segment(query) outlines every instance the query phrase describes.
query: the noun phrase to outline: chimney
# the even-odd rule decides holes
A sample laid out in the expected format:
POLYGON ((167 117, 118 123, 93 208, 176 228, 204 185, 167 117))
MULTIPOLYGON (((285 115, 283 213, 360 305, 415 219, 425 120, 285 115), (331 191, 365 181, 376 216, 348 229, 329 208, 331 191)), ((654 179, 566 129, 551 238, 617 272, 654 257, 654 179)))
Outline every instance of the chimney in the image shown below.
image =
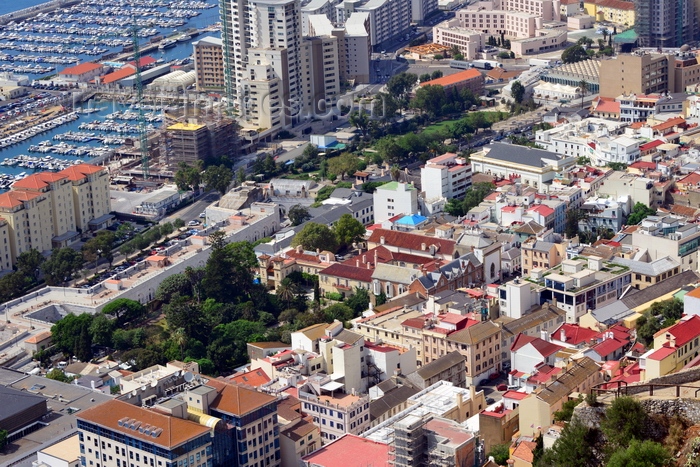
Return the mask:
POLYGON ((380 244, 383 245, 385 244, 385 238, 386 237, 382 236, 380 238, 380 244))
POLYGON ((93 380, 90 381, 91 385, 91 389, 94 390, 96 389, 95 381, 93 380))
POLYGON ((296 252, 299 253, 303 253, 303 249, 302 245, 298 245, 296 249, 296 252))
POLYGON ((543 330, 542 330, 540 334, 541 334, 540 338, 543 340, 548 342, 550 339, 548 334, 547 331, 543 330))
POLYGON ((421 243, 421 250, 424 251, 425 251, 427 247, 426 244, 427 243, 421 243))
POLYGON ((562 342, 566 342, 566 334, 564 329, 561 329, 560 332, 560 341, 562 342))
POLYGON ((458 392, 456 396, 456 405, 457 403, 458 410, 460 410, 463 404, 463 397, 462 392, 458 392))
POLYGON ((367 268, 368 270, 371 269, 371 263, 367 263, 367 268))
POLYGON ((374 256, 374 262, 375 268, 378 262, 378 253, 375 249, 374 256))
POLYGON ((356 267, 358 267, 359 269, 360 265, 360 261, 358 260, 356 260, 356 267))
POLYGON ((367 261, 366 255, 363 255, 362 258, 362 262, 364 265, 367 261))

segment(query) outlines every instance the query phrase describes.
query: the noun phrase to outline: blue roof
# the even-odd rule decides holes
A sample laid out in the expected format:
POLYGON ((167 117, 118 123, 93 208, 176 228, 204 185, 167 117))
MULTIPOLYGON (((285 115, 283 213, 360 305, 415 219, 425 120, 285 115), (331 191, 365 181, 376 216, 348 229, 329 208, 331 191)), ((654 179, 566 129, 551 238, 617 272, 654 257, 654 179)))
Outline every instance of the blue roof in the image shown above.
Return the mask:
POLYGON ((419 225, 427 220, 427 218, 423 216, 416 214, 409 216, 405 216, 400 219, 396 222, 397 224, 408 225, 412 225, 414 226, 419 225))

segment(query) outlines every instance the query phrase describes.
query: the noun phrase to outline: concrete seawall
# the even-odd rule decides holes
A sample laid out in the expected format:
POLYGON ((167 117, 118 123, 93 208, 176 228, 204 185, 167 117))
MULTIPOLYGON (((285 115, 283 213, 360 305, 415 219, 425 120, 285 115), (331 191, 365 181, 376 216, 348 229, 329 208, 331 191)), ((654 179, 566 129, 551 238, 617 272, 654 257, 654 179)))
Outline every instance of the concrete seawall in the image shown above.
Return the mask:
POLYGON ((37 14, 49 12, 59 8, 65 8, 80 3, 80 0, 53 0, 42 4, 17 11, 0 16, 0 25, 6 24, 12 21, 18 22, 37 15, 37 14))

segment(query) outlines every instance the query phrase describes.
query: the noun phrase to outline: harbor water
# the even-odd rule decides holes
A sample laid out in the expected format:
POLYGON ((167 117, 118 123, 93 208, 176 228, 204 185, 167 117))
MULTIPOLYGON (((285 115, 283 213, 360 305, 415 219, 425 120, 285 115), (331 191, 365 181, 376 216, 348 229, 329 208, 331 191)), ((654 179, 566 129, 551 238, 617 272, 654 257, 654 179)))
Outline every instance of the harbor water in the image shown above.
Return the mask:
MULTIPOLYGON (((91 102, 84 104, 84 108, 98 109, 97 112, 87 114, 79 113, 77 119, 31 137, 26 140, 0 149, 0 175, 9 176, 17 176, 23 173, 30 174, 39 169, 34 167, 37 163, 18 165, 7 165, 7 161, 22 159, 27 160, 64 161, 69 164, 78 161, 90 162, 92 158, 84 149, 101 147, 115 149, 118 145, 105 145, 101 140, 82 141, 62 140, 56 139, 69 132, 89 132, 100 138, 106 137, 120 139, 138 137, 133 133, 118 134, 111 132, 103 132, 99 130, 79 129, 80 125, 97 121, 104 121, 108 115, 129 110, 128 106, 114 102, 91 102), (58 153, 58 149, 65 149, 66 145, 83 148, 82 155, 74 155, 67 153, 58 153), (42 148, 40 152, 36 152, 38 147, 42 148), (55 147, 62 143, 62 148, 55 147), (54 147, 50 150, 46 149, 50 146, 54 147)), ((169 62, 186 58, 192 54, 192 42, 210 35, 219 35, 216 33, 205 33, 190 40, 177 42, 175 46, 164 50, 157 50, 148 54, 154 58, 169 62)), ((182 31, 188 28, 202 28, 218 22, 218 8, 201 9, 201 14, 189 19, 186 24, 176 29, 182 31)), ((39 0, 16 0, 12 2, 0 2, 0 15, 45 3, 39 0)), ((159 28, 159 34, 166 36, 174 33, 174 29, 159 28)), ((97 56, 79 56, 81 61, 95 61, 97 56)), ((122 121, 116 121, 125 125, 136 125, 138 121, 122 121)), ((119 52, 122 47, 110 48, 110 52, 119 52)), ((217 0, 201 0, 211 4, 218 4, 217 0)), ((66 67, 62 65, 55 65, 57 71, 66 67)), ((157 127, 161 123, 154 121, 149 124, 157 127)), ((146 110, 152 118, 157 113, 146 110)), ((145 44, 149 39, 143 38, 140 43, 145 44)), ((0 53, 12 53, 8 50, 1 50, 0 53)), ((121 0, 107 0, 110 4, 121 0)), ((35 79, 42 75, 29 75, 35 79)), ((0 43, 7 40, 0 38, 0 43)), ((6 62, 0 61, 0 65, 6 62)), ((45 161, 43 167, 47 166, 45 161)))

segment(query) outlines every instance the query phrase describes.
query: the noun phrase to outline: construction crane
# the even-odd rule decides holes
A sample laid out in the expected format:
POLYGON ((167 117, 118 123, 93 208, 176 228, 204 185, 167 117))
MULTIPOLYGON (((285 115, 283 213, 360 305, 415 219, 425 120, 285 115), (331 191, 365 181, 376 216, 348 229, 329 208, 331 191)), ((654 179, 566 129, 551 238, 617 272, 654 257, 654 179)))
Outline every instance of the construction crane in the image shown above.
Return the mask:
POLYGON ((143 85, 141 73, 141 57, 138 32, 139 28, 135 19, 136 18, 132 18, 132 31, 133 53, 135 65, 135 70, 136 104, 138 107, 138 130, 141 158, 142 172, 144 181, 148 179, 150 174, 150 163, 148 149, 148 138, 147 127, 143 109, 143 85))

